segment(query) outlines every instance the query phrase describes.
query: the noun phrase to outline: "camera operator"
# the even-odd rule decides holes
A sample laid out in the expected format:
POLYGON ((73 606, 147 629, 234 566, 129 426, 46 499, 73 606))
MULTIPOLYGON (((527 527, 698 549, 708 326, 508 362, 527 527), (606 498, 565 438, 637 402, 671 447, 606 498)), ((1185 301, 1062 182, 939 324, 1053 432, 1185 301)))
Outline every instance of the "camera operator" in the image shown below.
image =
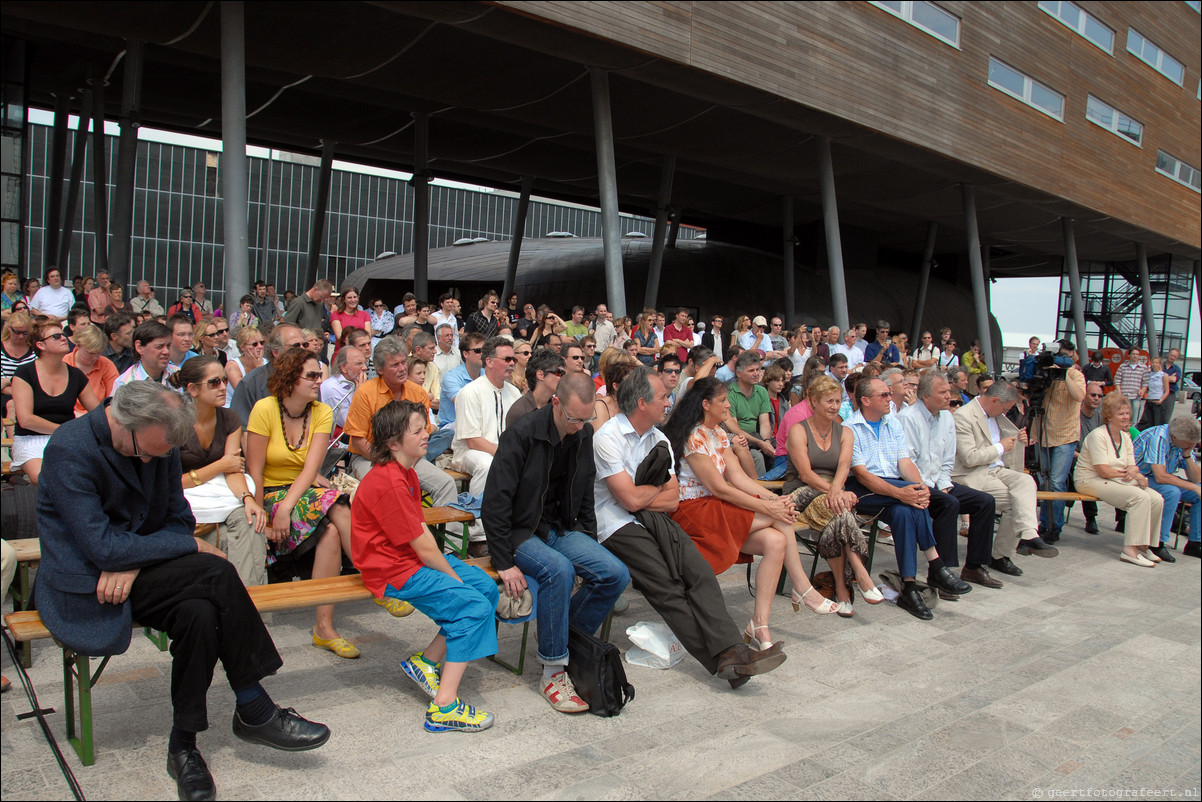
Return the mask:
MULTIPOLYGON (((1063 339, 1059 341, 1059 352, 1047 369, 1052 375, 1043 399, 1043 414, 1037 440, 1040 449, 1041 463, 1049 478, 1049 491, 1065 491, 1080 436, 1080 408, 1086 389, 1085 377, 1075 364, 1076 351, 1071 341, 1063 339)), ((1040 533, 1046 543, 1056 543, 1064 523, 1064 501, 1042 503, 1040 533)))

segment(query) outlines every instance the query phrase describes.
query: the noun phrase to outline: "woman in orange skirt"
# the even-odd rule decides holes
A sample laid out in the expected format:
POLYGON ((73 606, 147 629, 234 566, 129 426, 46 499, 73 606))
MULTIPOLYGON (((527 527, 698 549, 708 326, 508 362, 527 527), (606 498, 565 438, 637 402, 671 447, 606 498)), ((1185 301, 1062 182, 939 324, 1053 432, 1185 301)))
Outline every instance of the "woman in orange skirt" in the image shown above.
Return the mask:
POLYGON ((791 497, 772 494, 746 475, 732 453, 730 437, 720 424, 731 415, 726 387, 714 377, 696 380, 663 427, 675 454, 681 501, 672 518, 686 531, 717 575, 737 562, 749 562, 752 555, 762 556, 756 575, 756 596, 753 618, 744 634, 746 640, 757 648, 771 648, 768 626, 771 605, 783 567, 793 582, 792 605, 797 612, 803 604, 818 614, 831 614, 837 607, 813 589, 802 567, 792 528, 796 515, 791 497))

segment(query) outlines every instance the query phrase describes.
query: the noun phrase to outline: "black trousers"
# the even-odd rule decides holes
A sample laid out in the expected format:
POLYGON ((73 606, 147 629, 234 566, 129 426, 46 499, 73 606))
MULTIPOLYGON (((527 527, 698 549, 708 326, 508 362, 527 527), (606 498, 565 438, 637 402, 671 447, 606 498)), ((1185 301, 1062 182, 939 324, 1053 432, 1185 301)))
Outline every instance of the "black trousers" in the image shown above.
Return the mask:
POLYGON ((996 502, 993 496, 964 485, 953 484, 950 493, 932 489, 929 511, 931 515, 936 546, 940 559, 950 567, 959 567, 958 546, 958 517, 962 514, 970 515, 970 523, 966 556, 966 564, 975 568, 988 565, 991 561, 996 502))
POLYGON ((245 688, 276 672, 283 663, 261 618, 231 562, 214 555, 197 553, 143 568, 134 582, 130 597, 132 616, 138 624, 155 628, 168 634, 171 640, 170 650, 173 657, 171 689, 175 725, 186 731, 201 732, 208 728, 206 697, 217 661, 221 661, 231 688, 245 688))
POLYGON ((716 576, 689 537, 677 526, 657 537, 637 522, 619 528, 602 544, 628 567, 633 586, 643 595, 689 652, 711 675, 717 672, 719 654, 742 640, 738 629, 730 618, 716 576))

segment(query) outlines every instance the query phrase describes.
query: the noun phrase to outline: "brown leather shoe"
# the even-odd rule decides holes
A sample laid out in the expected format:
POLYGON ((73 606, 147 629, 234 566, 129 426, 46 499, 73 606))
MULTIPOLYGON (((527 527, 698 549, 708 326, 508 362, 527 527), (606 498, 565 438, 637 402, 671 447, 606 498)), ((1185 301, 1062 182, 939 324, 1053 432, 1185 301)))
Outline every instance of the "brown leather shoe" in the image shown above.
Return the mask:
POLYGON ((977 569, 970 569, 964 568, 961 573, 961 579, 989 588, 997 589, 1003 587, 1003 583, 990 575, 983 566, 977 569))
POLYGON ((716 674, 719 678, 729 680, 744 676, 749 676, 767 673, 778 667, 785 661, 786 657, 778 644, 774 644, 772 648, 764 650, 755 650, 742 642, 725 650, 718 655, 718 668, 716 674))
POLYGON ((489 551, 487 543, 484 541, 470 543, 467 550, 468 556, 472 558, 481 558, 489 556, 489 551))

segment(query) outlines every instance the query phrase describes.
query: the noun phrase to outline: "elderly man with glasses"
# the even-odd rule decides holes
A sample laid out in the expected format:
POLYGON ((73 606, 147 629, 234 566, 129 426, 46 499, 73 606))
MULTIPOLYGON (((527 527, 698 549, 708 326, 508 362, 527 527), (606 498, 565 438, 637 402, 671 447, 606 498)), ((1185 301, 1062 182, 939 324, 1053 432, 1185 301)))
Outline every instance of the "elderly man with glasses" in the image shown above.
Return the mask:
POLYGON ((167 771, 177 784, 180 799, 216 799, 215 783, 197 747, 197 734, 208 728, 207 695, 219 658, 234 695, 233 733, 240 739, 289 752, 320 748, 329 739, 330 729, 277 706, 259 682, 281 669, 283 662, 233 565, 217 549, 193 535, 194 520, 183 494, 178 448, 192 436, 195 414, 191 403, 179 394, 152 382, 134 382, 119 389, 111 401, 60 427, 47 447, 44 469, 56 478, 40 488, 37 510, 38 528, 42 546, 42 566, 35 579, 39 613, 56 640, 81 654, 98 656, 124 653, 131 643, 131 621, 166 631, 172 641, 171 699, 174 723, 167 746, 167 771))

